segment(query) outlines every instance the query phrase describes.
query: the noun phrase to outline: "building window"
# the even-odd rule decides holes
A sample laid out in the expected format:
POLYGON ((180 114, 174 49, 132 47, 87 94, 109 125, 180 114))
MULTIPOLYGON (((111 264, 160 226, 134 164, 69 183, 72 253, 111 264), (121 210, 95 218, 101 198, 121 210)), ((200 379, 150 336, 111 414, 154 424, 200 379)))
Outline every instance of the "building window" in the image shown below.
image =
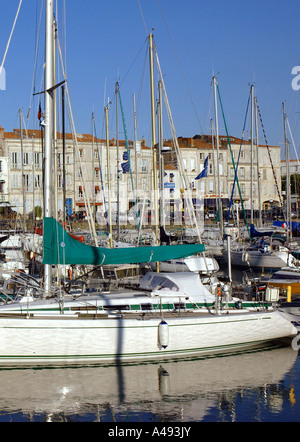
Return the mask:
POLYGON ((17 174, 12 174, 12 188, 14 189, 19 188, 19 175, 17 174))
POLYGON ((37 174, 39 175, 35 175, 35 188, 40 188, 42 187, 41 182, 41 175, 37 174))
POLYGON ((142 164, 141 168, 142 172, 147 172, 148 168, 148 160, 144 159, 142 160, 142 164))
POLYGON ((23 183, 24 181, 24 187, 25 191, 29 191, 30 190, 30 186, 31 176, 27 174, 24 174, 23 183))
POLYGON ((38 152, 34 152, 34 164, 36 168, 41 168, 41 154, 38 152))
POLYGON ((11 155, 11 167, 14 168, 18 168, 18 152, 12 152, 11 155))
POLYGON ((57 186, 58 188, 62 188, 63 186, 63 178, 62 174, 58 174, 57 177, 57 186))
POLYGON ((23 155, 23 165, 29 165, 29 154, 28 152, 24 152, 23 155))
POLYGON ((143 191, 148 191, 148 183, 146 178, 142 178, 141 185, 143 186, 141 186, 143 191))

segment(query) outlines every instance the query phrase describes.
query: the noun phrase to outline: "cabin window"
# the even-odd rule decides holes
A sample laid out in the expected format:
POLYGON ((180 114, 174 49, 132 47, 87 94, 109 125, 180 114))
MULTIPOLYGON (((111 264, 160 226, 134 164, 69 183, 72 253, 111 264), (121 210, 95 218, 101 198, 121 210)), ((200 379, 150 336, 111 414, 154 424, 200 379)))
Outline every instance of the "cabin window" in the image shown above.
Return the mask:
POLYGON ((153 308, 152 304, 148 303, 144 303, 146 304, 141 304, 141 310, 153 310, 153 308))
POLYGON ((108 306, 103 306, 103 309, 106 310, 128 310, 126 311, 130 310, 130 306, 128 305, 106 305, 108 306))
POLYGON ((184 307, 186 307, 184 303, 174 303, 174 309, 177 310, 181 310, 186 308, 184 307))

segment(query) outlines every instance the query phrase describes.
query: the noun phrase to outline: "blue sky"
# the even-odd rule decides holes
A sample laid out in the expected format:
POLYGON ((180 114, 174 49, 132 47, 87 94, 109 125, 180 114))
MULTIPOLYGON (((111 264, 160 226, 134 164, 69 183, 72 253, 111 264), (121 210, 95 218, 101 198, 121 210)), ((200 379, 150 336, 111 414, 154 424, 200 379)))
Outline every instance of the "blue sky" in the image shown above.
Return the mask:
MULTIPOLYGON (((282 101, 286 103, 286 110, 296 146, 298 149, 300 130, 300 91, 294 91, 291 86, 293 66, 300 65, 300 8, 298 0, 239 0, 115 0, 59 0, 57 6, 57 17, 61 43, 65 51, 68 83, 76 129, 80 133, 91 132, 91 115, 94 111, 97 135, 104 138, 104 103, 110 98, 110 137, 116 137, 114 87, 118 79, 124 109, 128 138, 133 139, 133 94, 135 94, 138 114, 138 137, 150 141, 151 134, 148 63, 146 39, 152 28, 163 74, 177 135, 191 137, 202 132, 210 134, 210 120, 213 116, 213 91, 211 85, 212 75, 217 75, 227 125, 230 135, 241 137, 251 82, 254 84, 269 144, 283 145, 282 101), (64 21, 64 6, 67 15, 64 21)), ((5 63, 6 77, 6 90, 0 90, 0 124, 7 132, 19 126, 18 110, 22 107, 25 118, 31 102, 33 110, 27 123, 28 128, 37 128, 38 97, 31 99, 36 38, 36 25, 39 19, 41 0, 23 0, 21 9, 5 63)), ((18 6, 20 0, 2 1, 0 21, 0 64, 18 6)), ((44 19, 43 21, 36 70, 35 88, 39 91, 42 80, 44 19)), ((170 137, 170 130, 164 114, 164 138, 170 137)), ((220 133, 225 133, 221 114, 219 109, 219 123, 220 133)), ((119 119, 120 137, 124 137, 120 115, 119 119)), ((250 121, 248 117, 246 138, 249 134, 250 121)), ((260 142, 264 141, 260 128, 260 142)))

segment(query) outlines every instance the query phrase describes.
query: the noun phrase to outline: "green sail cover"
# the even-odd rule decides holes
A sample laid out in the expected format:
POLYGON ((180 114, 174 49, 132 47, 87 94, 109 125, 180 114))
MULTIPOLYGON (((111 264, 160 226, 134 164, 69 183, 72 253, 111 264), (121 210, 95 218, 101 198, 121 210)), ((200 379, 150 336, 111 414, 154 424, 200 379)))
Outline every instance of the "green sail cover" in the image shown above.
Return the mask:
POLYGON ((131 264, 136 263, 162 261, 187 257, 205 251, 204 244, 194 244, 167 246, 127 247, 114 249, 91 246, 82 243, 71 237, 55 219, 48 217, 44 217, 43 242, 44 247, 43 258, 43 263, 52 265, 61 264, 83 264, 88 265, 121 264, 131 264))

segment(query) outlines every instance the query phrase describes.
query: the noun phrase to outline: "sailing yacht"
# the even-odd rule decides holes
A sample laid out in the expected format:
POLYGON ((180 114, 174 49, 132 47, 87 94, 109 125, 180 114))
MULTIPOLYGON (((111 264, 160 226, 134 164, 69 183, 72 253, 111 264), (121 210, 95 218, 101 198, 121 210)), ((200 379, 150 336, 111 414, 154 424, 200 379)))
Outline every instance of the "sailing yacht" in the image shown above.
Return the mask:
MULTIPOLYGON (((53 84, 52 72, 53 48, 53 0, 46 0, 46 41, 45 86, 45 147, 43 247, 44 283, 42 299, 25 296, 15 302, 0 306, 0 364, 66 364, 90 362, 114 362, 178 358, 202 354, 217 353, 260 346, 268 342, 294 336, 297 332, 293 324, 278 311, 273 309, 255 311, 226 306, 222 308, 219 292, 214 298, 198 281, 197 285, 183 273, 173 274, 173 280, 167 279, 164 284, 150 284, 162 276, 158 273, 150 274, 144 282, 149 291, 147 296, 143 293, 102 294, 93 300, 93 295, 84 299, 65 298, 61 292, 54 291, 52 284, 52 271, 54 266, 79 264, 96 265, 150 262, 184 258, 205 251, 202 244, 110 249, 86 245, 71 237, 52 216, 52 125, 51 121, 53 84), (136 300, 137 306, 135 311, 119 308, 128 304, 127 298, 136 300), (164 304, 172 304, 171 308, 165 309, 164 304), (111 308, 103 308, 104 303, 109 304, 111 308), (200 299, 203 305, 196 305, 200 299), (101 296, 104 301, 100 303, 101 296)), ((198 276, 189 271, 189 278, 198 276)))

